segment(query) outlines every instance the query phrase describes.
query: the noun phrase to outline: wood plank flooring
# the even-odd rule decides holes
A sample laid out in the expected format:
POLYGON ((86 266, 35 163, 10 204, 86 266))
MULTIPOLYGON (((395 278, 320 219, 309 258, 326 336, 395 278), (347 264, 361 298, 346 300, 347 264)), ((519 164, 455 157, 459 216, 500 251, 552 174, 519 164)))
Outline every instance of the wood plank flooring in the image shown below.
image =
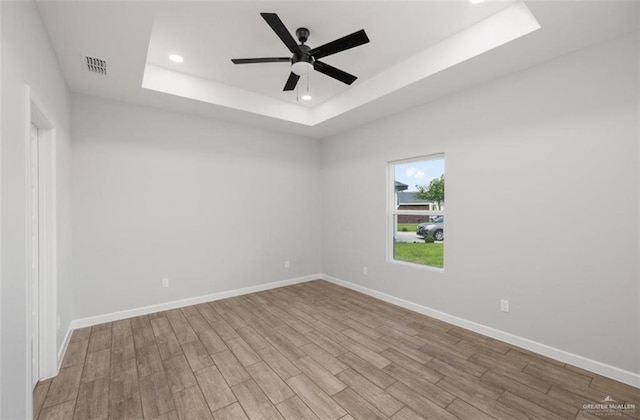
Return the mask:
POLYGON ((637 411, 615 418, 640 418, 640 390, 510 345, 386 303, 324 281, 315 281, 100 325, 74 331, 58 377, 39 383, 34 392, 34 414, 38 419, 292 419, 509 419, 602 419, 583 410, 583 404, 597 403, 609 395, 620 403, 636 403, 637 411))

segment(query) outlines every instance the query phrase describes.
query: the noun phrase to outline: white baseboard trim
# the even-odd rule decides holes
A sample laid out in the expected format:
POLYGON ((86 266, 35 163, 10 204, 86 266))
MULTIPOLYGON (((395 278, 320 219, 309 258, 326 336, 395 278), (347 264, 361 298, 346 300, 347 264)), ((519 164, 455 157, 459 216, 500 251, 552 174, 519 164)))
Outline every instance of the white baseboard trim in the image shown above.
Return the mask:
POLYGON ((70 341, 73 330, 72 326, 70 325, 66 333, 62 343, 58 351, 57 360, 57 368, 55 373, 54 376, 56 376, 61 368, 61 367, 63 360, 65 354, 70 341))
POLYGON ((173 301, 116 312, 73 320, 71 323, 71 330, 129 318, 167 310, 218 300, 247 294, 281 287, 320 279, 322 274, 314 274, 296 278, 237 289, 173 301))
POLYGON ((636 387, 640 387, 640 374, 628 371, 559 349, 528 339, 471 321, 461 318, 387 294, 328 275, 322 274, 322 279, 396 305, 434 318, 490 337, 572 365, 624 383, 636 387))
POLYGON ((635 387, 640 387, 640 374, 628 371, 559 349, 525 338, 455 316, 381 292, 325 274, 314 274, 296 278, 201 296, 168 302, 80 319, 73 320, 63 342, 58 354, 58 369, 61 364, 73 331, 76 329, 148 314, 247 294, 319 279, 325 280, 393 304, 487 336, 590 371, 635 387))

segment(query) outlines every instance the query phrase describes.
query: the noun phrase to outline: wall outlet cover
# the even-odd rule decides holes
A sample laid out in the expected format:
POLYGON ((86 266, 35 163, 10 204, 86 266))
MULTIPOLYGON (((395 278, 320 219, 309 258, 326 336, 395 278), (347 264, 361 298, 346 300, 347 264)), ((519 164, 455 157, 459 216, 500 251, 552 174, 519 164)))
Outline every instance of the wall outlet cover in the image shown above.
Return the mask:
POLYGON ((509 301, 504 299, 503 299, 501 300, 500 301, 500 310, 503 312, 509 312, 509 301))

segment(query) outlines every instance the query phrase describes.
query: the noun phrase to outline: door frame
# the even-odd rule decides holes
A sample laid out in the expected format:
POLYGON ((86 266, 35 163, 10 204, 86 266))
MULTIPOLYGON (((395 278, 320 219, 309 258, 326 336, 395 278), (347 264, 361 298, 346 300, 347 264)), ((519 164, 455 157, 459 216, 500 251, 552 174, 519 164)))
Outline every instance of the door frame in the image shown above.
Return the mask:
MULTIPOLYGON (((56 207, 56 131, 54 125, 30 87, 26 85, 25 135, 26 141, 24 146, 30 146, 31 130, 32 124, 38 129, 39 169, 39 285, 39 371, 38 376, 41 380, 55 376, 58 372, 57 333, 58 329, 57 300, 57 256, 56 207)), ((32 324, 31 320, 32 304, 31 273, 27 270, 27 350, 31 347, 32 324)), ((30 173, 31 147, 26 147, 26 186, 28 192, 31 184, 30 173)), ((32 358, 27 358, 28 397, 32 397, 32 358)), ((27 223, 27 269, 30 267, 31 257, 31 246, 30 223, 27 223)), ((27 211, 30 212, 31 206, 30 194, 27 194, 27 211)))
POLYGON ((41 211, 40 192, 39 184, 40 176, 39 172, 40 168, 39 157, 39 129, 33 123, 31 126, 30 141, 28 146, 30 157, 28 170, 30 177, 29 184, 30 188, 28 198, 29 202, 28 215, 27 220, 30 244, 28 257, 29 269, 28 273, 31 299, 31 311, 29 320, 32 332, 30 336, 31 340, 31 344, 29 348, 32 369, 30 381, 32 388, 36 386, 40 378, 40 362, 39 331, 40 291, 39 293, 41 243, 39 235, 40 227, 40 215, 41 211), (38 330, 34 331, 35 326, 38 330))

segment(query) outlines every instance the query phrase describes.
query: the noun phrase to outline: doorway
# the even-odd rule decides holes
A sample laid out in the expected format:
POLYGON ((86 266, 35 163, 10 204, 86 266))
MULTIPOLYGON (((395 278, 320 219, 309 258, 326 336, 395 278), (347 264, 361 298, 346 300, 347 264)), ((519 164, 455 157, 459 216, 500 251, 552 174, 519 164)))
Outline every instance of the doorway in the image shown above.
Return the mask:
POLYGON ((26 347, 29 352, 27 367, 27 391, 29 395, 39 380, 50 378, 57 375, 59 367, 57 296, 56 168, 56 131, 51 121, 33 96, 28 85, 26 93, 28 107, 27 112, 28 118, 25 126, 26 176, 26 219, 27 259, 26 263, 27 315, 27 337, 26 347))

